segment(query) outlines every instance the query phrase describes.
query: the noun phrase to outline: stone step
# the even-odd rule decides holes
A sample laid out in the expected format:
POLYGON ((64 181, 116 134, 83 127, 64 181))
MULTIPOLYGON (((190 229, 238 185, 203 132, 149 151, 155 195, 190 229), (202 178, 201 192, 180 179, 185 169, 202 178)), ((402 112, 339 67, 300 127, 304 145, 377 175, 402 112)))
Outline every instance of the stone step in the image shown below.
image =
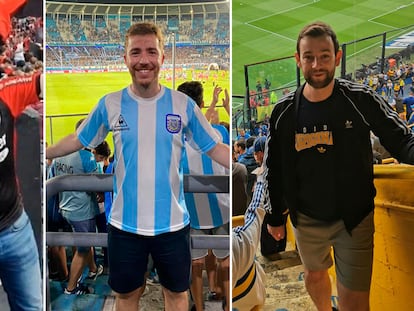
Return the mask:
MULTIPOLYGON (((317 311, 311 299, 306 290, 304 280, 304 269, 298 254, 295 250, 289 250, 273 256, 263 257, 258 251, 257 259, 264 269, 266 274, 266 299, 263 311, 317 311)), ((333 286, 332 306, 337 306, 337 299, 335 286, 333 286)))

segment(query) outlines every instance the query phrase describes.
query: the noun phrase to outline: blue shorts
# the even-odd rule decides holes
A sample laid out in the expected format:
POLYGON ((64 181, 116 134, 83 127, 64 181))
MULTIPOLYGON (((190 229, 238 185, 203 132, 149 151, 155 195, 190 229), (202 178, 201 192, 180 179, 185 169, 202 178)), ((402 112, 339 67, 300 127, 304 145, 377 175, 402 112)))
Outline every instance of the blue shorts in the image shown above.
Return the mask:
MULTIPOLYGON (((71 225, 73 232, 96 232, 96 223, 95 218, 94 218, 86 220, 78 221, 67 220, 70 225, 71 225)), ((91 247, 77 247, 77 251, 84 254, 90 251, 91 247)))
POLYGON ((188 290, 190 282, 191 261, 190 242, 190 225, 176 232, 166 233, 155 236, 144 236, 131 233, 120 230, 108 224, 108 236, 109 284, 114 291, 118 293, 128 293, 144 285, 145 275, 147 271, 148 259, 149 255, 151 255, 160 280, 161 285, 167 289, 174 292, 183 292, 188 290))

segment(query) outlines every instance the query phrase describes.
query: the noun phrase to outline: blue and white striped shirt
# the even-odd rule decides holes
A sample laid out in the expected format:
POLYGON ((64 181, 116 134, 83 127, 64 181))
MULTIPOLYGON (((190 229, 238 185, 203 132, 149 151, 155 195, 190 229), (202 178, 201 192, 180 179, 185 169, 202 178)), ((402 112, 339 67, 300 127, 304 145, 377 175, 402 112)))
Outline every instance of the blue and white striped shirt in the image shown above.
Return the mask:
POLYGON ((78 138, 83 145, 93 148, 105 139, 109 131, 113 132, 114 151, 114 195, 112 208, 109 217, 109 223, 115 227, 125 231, 142 235, 151 236, 179 230, 188 225, 190 221, 184 198, 183 183, 182 158, 185 146, 184 135, 193 147, 203 152, 209 151, 219 142, 219 138, 194 101, 181 92, 175 91, 162 86, 160 91, 154 98, 141 98, 135 95, 129 87, 107 95, 102 98, 77 131, 78 138))
MULTIPOLYGON (((185 199, 190 215, 190 222, 191 228, 198 229, 209 229, 218 227, 229 222, 230 216, 230 210, 229 193, 185 193, 185 199)), ((214 161, 209 157, 196 151, 190 146, 187 143, 183 163, 184 174, 205 175, 224 175, 228 174, 227 170, 221 165, 214 161)), ((221 141, 226 144, 229 144, 229 135, 227 129, 221 125, 213 125, 213 127, 221 137, 221 141)))

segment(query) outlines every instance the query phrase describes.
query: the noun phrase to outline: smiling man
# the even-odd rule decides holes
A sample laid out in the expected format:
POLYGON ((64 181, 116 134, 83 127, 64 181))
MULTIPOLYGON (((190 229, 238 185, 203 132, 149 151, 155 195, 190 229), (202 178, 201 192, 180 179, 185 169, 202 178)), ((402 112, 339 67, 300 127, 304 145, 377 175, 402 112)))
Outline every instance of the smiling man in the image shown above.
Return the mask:
POLYGON ((299 34, 297 42, 296 61, 307 83, 280 100, 273 110, 270 121, 270 130, 264 157, 265 173, 272 210, 269 220, 269 231, 277 241, 285 236, 283 211, 289 209, 298 249, 304 266, 306 288, 319 311, 331 311, 331 285, 327 270, 334 263, 329 252, 333 246, 334 252, 340 311, 369 311, 369 294, 372 268, 374 223, 373 218, 375 189, 373 182, 372 148, 370 137, 370 130, 380 137, 381 142, 400 162, 414 164, 414 135, 384 99, 367 86, 340 79, 335 79, 335 69, 340 63, 342 53, 335 33, 327 23, 316 22, 304 27, 299 34))
POLYGON ((164 41, 160 29, 153 23, 138 23, 131 26, 126 35, 124 60, 131 76, 132 84, 117 92, 111 93, 102 98, 76 132, 64 138, 46 151, 46 158, 52 158, 73 152, 83 147, 94 148, 112 131, 115 150, 114 157, 114 194, 112 207, 108 220, 108 232, 109 284, 116 293, 116 309, 124 311, 137 310, 140 298, 145 287, 145 275, 147 268, 148 256, 151 254, 159 276, 165 302, 165 310, 188 310, 187 290, 189 286, 191 262, 190 245, 190 218, 184 201, 182 169, 181 165, 185 142, 189 143, 198 150, 205 153, 222 165, 228 168, 230 164, 230 148, 223 144, 194 101, 184 94, 159 84, 159 72, 164 60, 164 41))

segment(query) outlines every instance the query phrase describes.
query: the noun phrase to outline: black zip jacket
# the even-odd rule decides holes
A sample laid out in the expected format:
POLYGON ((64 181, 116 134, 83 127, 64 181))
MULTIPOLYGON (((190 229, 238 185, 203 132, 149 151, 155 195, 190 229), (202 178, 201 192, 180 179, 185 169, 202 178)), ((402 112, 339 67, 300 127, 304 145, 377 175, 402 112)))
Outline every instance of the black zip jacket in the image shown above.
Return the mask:
POLYGON ((11 225, 19 218, 23 210, 23 206, 21 197, 19 194, 19 190, 16 177, 14 158, 14 119, 9 108, 0 99, 0 231, 11 225))
MULTIPOLYGON (((373 162, 370 131, 380 138, 381 143, 400 163, 414 164, 414 135, 384 99, 373 91, 370 87, 341 79, 336 79, 333 93, 335 105, 333 115, 334 124, 332 129, 335 163, 333 172, 336 192, 336 205, 349 233, 374 209, 374 199, 376 192, 373 181, 373 162)), ((264 158, 265 174, 272 211, 268 221, 271 226, 281 226, 284 222, 283 214, 288 208, 294 227, 297 223, 296 213, 298 208, 296 173, 296 161, 295 138, 296 124, 299 102, 304 84, 295 91, 280 99, 273 110, 270 120, 270 129, 264 158)))

